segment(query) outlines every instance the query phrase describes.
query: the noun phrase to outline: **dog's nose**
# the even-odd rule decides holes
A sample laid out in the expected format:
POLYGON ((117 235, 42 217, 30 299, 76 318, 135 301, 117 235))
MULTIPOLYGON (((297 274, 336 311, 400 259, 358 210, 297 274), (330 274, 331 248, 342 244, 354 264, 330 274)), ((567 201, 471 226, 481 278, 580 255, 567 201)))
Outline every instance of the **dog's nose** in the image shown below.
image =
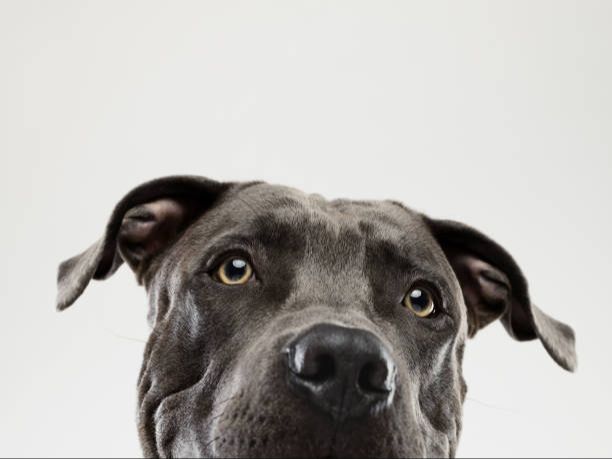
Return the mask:
POLYGON ((285 350, 288 356, 289 375, 288 380, 291 387, 317 407, 328 413, 337 421, 373 414, 382 410, 389 406, 394 396, 396 367, 388 351, 380 339, 370 332, 360 329, 343 327, 331 324, 317 324, 294 339, 285 350))

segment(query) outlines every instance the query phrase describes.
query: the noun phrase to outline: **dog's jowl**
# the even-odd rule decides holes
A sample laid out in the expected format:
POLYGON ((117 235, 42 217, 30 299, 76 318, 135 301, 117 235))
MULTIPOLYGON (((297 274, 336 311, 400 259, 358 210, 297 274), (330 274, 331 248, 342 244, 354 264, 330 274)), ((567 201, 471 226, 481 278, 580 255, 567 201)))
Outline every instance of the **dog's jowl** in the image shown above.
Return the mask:
POLYGON ((375 457, 453 456, 457 447, 466 388, 462 375, 462 358, 466 339, 499 318, 510 335, 517 340, 539 339, 555 362, 569 371, 576 367, 573 330, 545 314, 531 302, 526 281, 518 265, 505 249, 478 231, 460 223, 429 218, 394 201, 327 200, 289 188, 259 182, 221 183, 200 177, 183 176, 158 179, 135 188, 116 205, 101 239, 81 254, 60 264, 57 308, 67 309, 82 293, 91 279, 105 279, 126 262, 148 293, 151 334, 146 347, 139 384, 139 433, 145 456, 283 456, 364 456, 375 457))

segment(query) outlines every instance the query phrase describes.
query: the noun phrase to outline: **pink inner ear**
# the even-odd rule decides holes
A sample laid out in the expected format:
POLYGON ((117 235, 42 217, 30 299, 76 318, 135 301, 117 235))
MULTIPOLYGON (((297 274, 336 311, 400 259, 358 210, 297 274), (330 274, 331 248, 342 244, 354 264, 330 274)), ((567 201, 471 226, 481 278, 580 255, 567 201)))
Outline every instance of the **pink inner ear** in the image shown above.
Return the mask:
POLYGON ((469 335, 473 336, 476 332, 501 316, 506 310, 509 304, 510 296, 510 282, 504 273, 488 263, 470 254, 464 253, 449 253, 449 259, 460 283, 467 309, 469 326, 469 335))
POLYGON ((123 220, 121 229, 126 232, 126 236, 135 242, 139 240, 143 240, 151 236, 151 231, 155 229, 157 225, 164 224, 177 225, 181 223, 185 216, 185 211, 182 205, 174 200, 166 198, 151 202, 134 208, 127 212, 123 220))
POLYGON ((484 300, 488 302, 495 302, 507 300, 511 289, 509 280, 501 271, 489 264, 479 259, 468 256, 470 268, 477 280, 484 300))
POLYGON ((148 259, 160 251, 179 233, 186 218, 186 209, 181 203, 173 199, 165 198, 138 206, 128 211, 123 219, 118 238, 118 246, 121 255, 135 272, 139 272, 142 262, 148 259))

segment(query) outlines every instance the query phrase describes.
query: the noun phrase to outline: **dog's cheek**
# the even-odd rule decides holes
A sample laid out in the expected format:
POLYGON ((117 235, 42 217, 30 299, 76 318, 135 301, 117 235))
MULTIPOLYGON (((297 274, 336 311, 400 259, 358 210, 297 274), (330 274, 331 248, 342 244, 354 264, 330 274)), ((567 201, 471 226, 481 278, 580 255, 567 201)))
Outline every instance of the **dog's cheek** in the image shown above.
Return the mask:
POLYGON ((210 370, 198 383, 181 391, 166 397, 157 408, 154 418, 157 449, 160 455, 166 457, 199 457, 208 456, 205 446, 210 436, 210 424, 206 421, 211 416, 214 384, 210 382, 210 370))
POLYGON ((201 327, 189 317, 200 317, 194 314, 189 315, 185 307, 172 309, 172 315, 166 320, 158 324, 149 338, 139 385, 139 427, 141 435, 141 442, 146 455, 175 456, 178 450, 193 450, 203 443, 206 428, 202 418, 209 409, 205 404, 213 398, 211 392, 216 387, 214 383, 222 369, 210 359, 205 335, 199 332, 201 327))
POLYGON ((452 457, 455 452, 461 429, 462 408, 465 391, 465 385, 462 378, 460 364, 456 363, 452 353, 447 355, 447 360, 441 367, 441 371, 429 374, 420 381, 415 408, 419 419, 418 425, 421 431, 421 436, 425 441, 425 448, 428 456, 437 457, 452 457))
POLYGON ((186 405, 182 399, 185 397, 172 396, 164 400, 158 409, 155 415, 155 434, 158 453, 163 457, 195 457, 201 455, 201 451, 198 450, 198 445, 202 444, 203 439, 197 438, 201 435, 194 429, 189 427, 193 425, 192 412, 185 409, 186 405))

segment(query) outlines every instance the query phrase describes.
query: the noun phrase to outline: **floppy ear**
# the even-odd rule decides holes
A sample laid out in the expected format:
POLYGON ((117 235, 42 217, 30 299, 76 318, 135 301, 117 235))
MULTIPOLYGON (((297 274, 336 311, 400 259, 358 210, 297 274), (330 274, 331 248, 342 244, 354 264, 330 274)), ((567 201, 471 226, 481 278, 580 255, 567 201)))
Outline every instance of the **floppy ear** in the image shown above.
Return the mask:
POLYGON ((231 185, 195 176, 175 176, 157 179, 146 183, 132 190, 117 204, 109 220, 104 234, 100 239, 84 252, 61 263, 58 272, 57 310, 63 310, 70 306, 82 293, 91 279, 105 279, 114 273, 125 260, 133 270, 140 281, 150 261, 168 246, 231 185))
POLYGON ((499 318, 510 335, 515 339, 521 341, 539 338, 551 357, 564 369, 574 371, 577 365, 574 332, 570 327, 545 314, 530 301, 527 282, 517 263, 503 247, 473 228, 457 222, 446 220, 436 220, 424 217, 425 221, 444 252, 460 283, 468 312, 469 336, 474 336, 478 330, 499 318))

